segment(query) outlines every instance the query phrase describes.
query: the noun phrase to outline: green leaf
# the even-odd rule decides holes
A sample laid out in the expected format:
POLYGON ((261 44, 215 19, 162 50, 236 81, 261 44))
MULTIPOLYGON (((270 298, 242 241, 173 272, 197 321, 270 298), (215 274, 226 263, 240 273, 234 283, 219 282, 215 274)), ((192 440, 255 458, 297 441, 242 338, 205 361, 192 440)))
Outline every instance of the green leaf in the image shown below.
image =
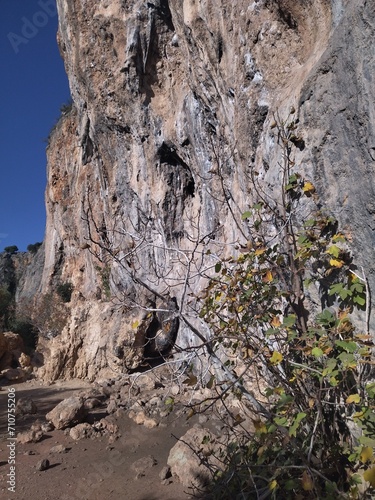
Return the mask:
POLYGON ((215 264, 215 272, 218 273, 220 272, 222 266, 221 262, 219 262, 215 264))
POLYGON ((345 350, 345 351, 349 353, 353 353, 358 349, 358 345, 356 342, 350 341, 345 341, 337 340, 335 343, 337 347, 339 347, 345 350))
POLYGON ((340 283, 336 284, 334 284, 330 286, 329 291, 329 295, 332 296, 332 295, 340 293, 343 288, 343 285, 340 283))
POLYGON ((314 347, 316 348, 313 348, 311 352, 313 356, 318 358, 319 357, 323 356, 324 355, 323 350, 318 347, 314 347))
POLYGON ((361 485, 362 483, 362 477, 358 474, 353 474, 351 477, 351 483, 354 484, 361 485))
POLYGON ((304 222, 304 227, 312 227, 316 225, 316 220, 314 219, 309 219, 304 222))
POLYGON ((327 362, 326 367, 324 368, 322 373, 324 377, 325 376, 331 374, 335 369, 337 365, 337 363, 336 359, 330 358, 327 362))
POLYGON ((337 258, 338 258, 341 252, 341 250, 337 245, 333 245, 329 247, 326 252, 331 255, 337 258))
POLYGON ((368 394, 370 398, 375 398, 375 382, 373 382, 366 385, 365 389, 368 394))
POLYGON ((360 444, 374 448, 375 448, 375 439, 365 436, 360 436, 359 439, 360 444))
POLYGON ((343 364, 343 368, 348 369, 353 369, 357 367, 357 361, 352 353, 344 352, 342 352, 338 357, 342 363, 343 364))
POLYGON ((298 483, 297 481, 293 479, 286 480, 284 487, 286 491, 291 491, 297 488, 298 487, 298 483))
POLYGON ((346 298, 352 296, 352 292, 350 290, 344 289, 339 293, 340 297, 342 300, 346 300, 346 298))
POLYGON ((313 282, 314 280, 311 278, 307 278, 303 280, 303 283, 304 287, 308 288, 313 282))
POLYGON ((283 318, 283 326, 289 328, 294 326, 296 322, 296 315, 292 314, 283 318))
POLYGON ((288 419, 285 417, 276 417, 275 416, 274 421, 278 426, 280 426, 284 427, 288 425, 288 419))
POLYGON ((333 314, 327 309, 326 308, 323 312, 317 315, 317 320, 320 324, 329 326, 333 323, 335 322, 335 318, 333 314))
POLYGON ((359 304, 357 305, 364 306, 366 303, 366 299, 363 297, 359 295, 357 296, 358 295, 354 296, 353 301, 353 302, 359 304))
POLYGON ((289 429, 289 435, 292 436, 296 437, 296 432, 298 428, 300 423, 307 415, 306 413, 302 412, 301 412, 297 414, 290 428, 289 429))
POLYGON ((279 408, 283 408, 286 406, 290 405, 294 400, 294 398, 290 395, 283 393, 285 394, 281 394, 280 398, 277 405, 279 408))
POLYGON ((350 288, 353 292, 362 293, 364 292, 365 286, 357 280, 350 286, 350 288))
POLYGON ((344 236, 340 233, 335 234, 332 238, 332 241, 335 242, 344 242, 346 241, 344 236))
POLYGON ((297 174, 291 174, 288 180, 289 185, 290 184, 295 184, 297 182, 298 178, 297 174))
POLYGON ((352 291, 344 287, 345 286, 341 283, 337 283, 339 284, 332 284, 329 290, 329 294, 330 296, 335 295, 339 295, 341 299, 341 300, 345 300, 348 296, 352 296, 352 291))
POLYGON ((252 212, 251 211, 247 211, 243 213, 241 217, 242 219, 243 220, 244 220, 251 217, 252 216, 252 212))
POLYGON ((337 386, 339 382, 336 378, 336 374, 337 376, 338 372, 333 372, 332 376, 330 377, 329 382, 333 387, 336 387, 337 386))

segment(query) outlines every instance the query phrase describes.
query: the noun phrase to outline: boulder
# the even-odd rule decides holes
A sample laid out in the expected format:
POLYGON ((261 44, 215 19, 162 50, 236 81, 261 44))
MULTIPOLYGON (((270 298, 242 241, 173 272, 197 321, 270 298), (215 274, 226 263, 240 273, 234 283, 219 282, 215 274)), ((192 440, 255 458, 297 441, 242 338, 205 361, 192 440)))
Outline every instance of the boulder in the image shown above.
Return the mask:
POLYGON ((14 356, 12 352, 6 351, 4 351, 0 359, 0 370, 4 370, 8 369, 12 366, 14 358, 14 356))
POLYGON ((80 423, 84 420, 87 415, 87 410, 84 405, 84 401, 83 398, 73 396, 62 401, 52 410, 46 415, 46 419, 52 423, 56 429, 63 429, 74 426, 80 423))
MULTIPOLYGON (((205 458, 210 457, 217 446, 213 435, 208 429, 194 426, 183 436, 180 439, 170 451, 167 463, 170 468, 172 476, 177 477, 182 484, 186 487, 192 487, 202 488, 211 480, 211 476, 209 468, 204 466, 199 456, 198 451, 203 454, 205 458)), ((218 461, 212 456, 211 462, 218 464, 218 461)))
POLYGON ((6 343, 6 350, 9 351, 17 351, 22 352, 24 349, 24 343, 22 337, 18 334, 11 332, 5 332, 3 333, 6 343))
POLYGON ((0 359, 4 355, 7 350, 7 341, 5 336, 4 333, 0 332, 0 359))
POLYGON ((3 370, 0 374, 2 376, 6 378, 7 380, 12 381, 23 381, 26 377, 26 375, 24 371, 20 368, 8 368, 10 369, 3 370))

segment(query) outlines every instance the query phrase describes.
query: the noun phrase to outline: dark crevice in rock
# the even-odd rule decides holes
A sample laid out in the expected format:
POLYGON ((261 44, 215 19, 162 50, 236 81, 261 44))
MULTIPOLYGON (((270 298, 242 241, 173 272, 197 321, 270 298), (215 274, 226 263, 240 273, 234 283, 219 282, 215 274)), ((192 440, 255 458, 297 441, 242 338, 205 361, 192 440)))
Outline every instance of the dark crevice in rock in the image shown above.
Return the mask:
POLYGON ((298 26, 297 20, 295 19, 293 15, 288 8, 287 4, 286 4, 285 0, 267 0, 266 5, 271 11, 275 8, 279 18, 288 28, 293 30, 297 30, 298 26))
POLYGON ((82 164, 85 165, 89 162, 91 161, 94 151, 94 145, 92 140, 90 136, 90 121, 88 118, 87 120, 83 136, 82 137, 81 143, 82 149, 82 164))
POLYGON ((188 166, 181 158, 176 151, 176 147, 172 144, 164 141, 157 151, 161 163, 166 163, 170 165, 175 166, 180 165, 189 170, 190 170, 188 166))
POLYGON ((165 179, 167 190, 162 207, 166 234, 169 239, 176 238, 180 238, 184 235, 183 228, 183 213, 187 198, 195 196, 195 182, 190 168, 177 153, 175 145, 163 142, 158 151, 158 155, 160 160, 161 171, 165 179))
POLYGON ((221 35, 220 33, 218 37, 217 48, 218 62, 220 63, 222 59, 223 55, 224 47, 224 43, 221 35))
POLYGON ((173 23, 172 16, 169 5, 169 1, 167 0, 161 0, 157 1, 157 0, 154 2, 148 2, 147 5, 152 8, 154 8, 158 16, 168 28, 171 31, 175 31, 175 29, 173 23))
POLYGON ((259 144, 260 137, 263 129, 263 125, 266 119, 268 112, 268 106, 264 105, 262 106, 257 106, 253 111, 253 116, 254 124, 252 138, 252 146, 255 151, 259 144))
POLYGON ((64 260, 65 255, 64 248, 64 244, 62 241, 57 252, 52 277, 56 278, 60 276, 61 275, 62 267, 64 260))

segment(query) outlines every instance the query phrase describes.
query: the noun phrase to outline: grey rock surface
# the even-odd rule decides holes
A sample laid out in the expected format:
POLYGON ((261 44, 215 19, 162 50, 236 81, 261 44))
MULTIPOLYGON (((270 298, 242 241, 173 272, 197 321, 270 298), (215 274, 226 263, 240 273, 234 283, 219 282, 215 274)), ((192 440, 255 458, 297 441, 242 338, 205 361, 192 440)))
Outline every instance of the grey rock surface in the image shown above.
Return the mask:
MULTIPOLYGON (((252 175, 257 172, 266 192, 276 197, 279 175, 280 148, 270 126, 276 112, 284 120, 292 105, 305 146, 296 150, 295 164, 313 182, 323 204, 338 217, 341 230, 350 238, 356 264, 363 267, 373 289, 375 285, 373 256, 375 223, 374 187, 375 138, 374 123, 374 53, 375 17, 372 2, 340 0, 311 0, 307 2, 260 0, 253 2, 241 0, 223 5, 215 2, 182 0, 148 3, 138 0, 83 3, 78 0, 58 0, 59 23, 58 42, 70 83, 73 105, 70 112, 64 113, 50 137, 48 148, 47 220, 45 241, 34 267, 44 265, 38 290, 45 294, 59 281, 73 283, 73 292, 67 324, 56 338, 39 341, 44 363, 37 375, 50 381, 63 376, 89 378, 138 369, 144 360, 146 345, 163 341, 156 351, 169 352, 170 345, 163 335, 146 336, 153 330, 157 316, 174 293, 181 314, 194 314, 194 301, 186 300, 203 289, 206 271, 213 268, 218 259, 234 253, 236 245, 246 244, 240 216, 254 202, 252 175)), ((174 318, 173 338, 182 348, 198 342, 189 328, 174 318)), ((26 278, 21 293, 26 294, 31 281, 26 278)), ((163 313, 173 315, 173 307, 163 313)))

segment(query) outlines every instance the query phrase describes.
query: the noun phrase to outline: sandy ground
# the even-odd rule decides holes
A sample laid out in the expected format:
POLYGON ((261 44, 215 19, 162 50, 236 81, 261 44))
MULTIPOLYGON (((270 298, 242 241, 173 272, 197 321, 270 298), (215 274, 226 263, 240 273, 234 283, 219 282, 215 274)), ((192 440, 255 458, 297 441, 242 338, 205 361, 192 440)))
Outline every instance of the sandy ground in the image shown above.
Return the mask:
MULTIPOLYGON (((11 466, 8 462, 10 451, 9 444, 13 441, 8 434, 7 419, 8 387, 14 387, 17 399, 21 397, 29 397, 37 404, 38 414, 25 417, 16 417, 16 432, 27 431, 35 420, 40 419, 60 401, 89 386, 84 381, 71 381, 45 386, 33 381, 21 384, 3 385, 0 392, 0 498, 6 500, 159 500, 184 500, 192 497, 176 479, 171 479, 169 484, 162 484, 159 474, 166 465, 169 452, 179 437, 183 435, 194 422, 183 417, 176 418, 172 412, 157 428, 150 429, 137 425, 124 414, 116 419, 122 436, 112 443, 105 437, 75 441, 63 431, 59 430, 50 431, 39 443, 16 444, 15 455, 15 492, 9 491, 7 482, 11 466), (137 473, 132 467, 135 462, 150 455, 156 459, 156 465, 146 468, 145 475, 137 478, 137 473), (41 460, 47 458, 50 462, 50 467, 44 471, 37 471, 36 464, 41 460), (68 449, 65 453, 51 453, 50 449, 60 443, 68 449)), ((103 409, 98 409, 96 418, 103 418, 106 414, 103 409)))

